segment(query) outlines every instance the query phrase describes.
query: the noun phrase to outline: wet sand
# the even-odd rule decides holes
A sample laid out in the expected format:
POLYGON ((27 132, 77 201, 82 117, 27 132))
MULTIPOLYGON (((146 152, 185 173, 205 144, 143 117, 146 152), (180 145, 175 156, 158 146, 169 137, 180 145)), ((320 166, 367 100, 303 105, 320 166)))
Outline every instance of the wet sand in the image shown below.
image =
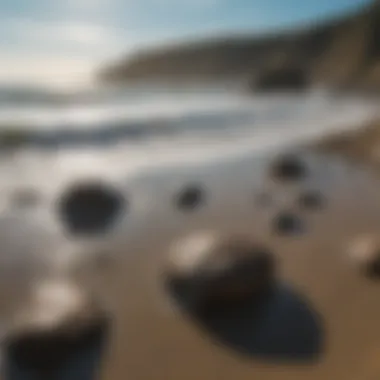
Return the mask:
MULTIPOLYGON (((150 230, 145 249, 128 267, 121 283, 115 283, 114 307, 117 311, 109 346, 102 362, 103 368, 98 380, 220 380, 253 380, 322 379, 371 380, 380 379, 380 282, 366 277, 349 259, 345 247, 359 234, 380 232, 380 164, 375 153, 380 141, 380 126, 375 123, 360 131, 347 135, 334 136, 306 149, 317 153, 306 154, 313 169, 313 176, 298 184, 286 185, 267 181, 261 188, 267 196, 260 207, 255 208, 253 198, 251 222, 239 227, 274 253, 278 273, 276 290, 258 310, 250 301, 233 310, 205 318, 197 318, 184 309, 181 294, 169 295, 164 287, 163 270, 167 253, 157 232, 150 230), (273 231, 273 221, 283 213, 294 215, 301 221, 301 227, 292 233, 280 236, 273 231), (321 193, 323 201, 319 207, 306 209, 298 201, 305 190, 321 193), (146 259, 153 246, 156 254, 146 259)), ((91 380, 91 367, 99 355, 91 350, 86 353, 86 362, 71 361, 58 378, 91 380)), ((16 373, 12 379, 26 378, 16 373)))
POLYGON ((311 148, 321 152, 336 155, 354 163, 358 163, 376 170, 380 170, 380 120, 375 120, 359 129, 346 133, 340 133, 323 139, 311 148))
MULTIPOLYGON (((128 270, 115 292, 119 307, 111 341, 101 376, 101 380, 192 380, 196 379, 213 380, 268 380, 321 379, 369 380, 380 379, 380 282, 366 278, 350 261, 345 250, 347 244, 360 233, 380 233, 380 180, 372 169, 372 159, 363 160, 366 150, 360 143, 368 138, 362 135, 351 140, 339 136, 339 140, 325 141, 314 148, 323 153, 323 158, 316 157, 315 175, 307 184, 288 187, 275 186, 269 187, 275 200, 272 206, 256 216, 264 221, 258 225, 245 226, 253 235, 275 252, 278 269, 278 286, 274 296, 270 297, 259 311, 252 310, 249 303, 227 313, 203 320, 192 317, 170 300, 162 285, 162 266, 165 255, 157 236, 149 242, 156 247, 157 255, 147 262, 144 251, 128 270), (278 236, 272 232, 271 221, 282 209, 297 213, 305 225, 305 229, 294 236, 278 236), (325 209, 311 211, 299 209, 295 200, 304 187, 320 190, 326 198, 325 209)), ((375 140, 371 137, 367 140, 373 147, 375 140)))

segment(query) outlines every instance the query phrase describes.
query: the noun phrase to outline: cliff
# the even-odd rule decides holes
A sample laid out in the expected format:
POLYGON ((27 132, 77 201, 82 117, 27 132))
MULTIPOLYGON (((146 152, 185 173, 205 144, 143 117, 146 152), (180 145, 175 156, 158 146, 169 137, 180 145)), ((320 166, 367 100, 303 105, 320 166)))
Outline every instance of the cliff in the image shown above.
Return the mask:
POLYGON ((141 51, 131 58, 112 63, 102 69, 99 75, 100 81, 110 83, 125 81, 170 81, 179 82, 212 80, 237 80, 248 81, 252 84, 258 79, 274 70, 281 78, 281 70, 297 67, 302 73, 302 79, 295 77, 296 83, 325 84, 341 87, 359 87, 375 89, 380 88, 380 1, 376 0, 366 7, 334 20, 325 21, 306 28, 300 28, 270 35, 231 37, 207 40, 163 48, 141 51))

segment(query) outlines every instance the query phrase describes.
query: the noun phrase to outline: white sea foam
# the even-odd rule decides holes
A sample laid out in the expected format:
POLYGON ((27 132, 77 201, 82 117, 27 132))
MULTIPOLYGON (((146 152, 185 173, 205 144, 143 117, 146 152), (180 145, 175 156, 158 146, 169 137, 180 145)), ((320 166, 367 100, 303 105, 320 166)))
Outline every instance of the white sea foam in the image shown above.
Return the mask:
POLYGON ((0 165, 0 185, 5 193, 18 186, 36 186, 43 192, 58 188, 71 178, 87 175, 101 171, 110 175, 125 175, 129 172, 135 172, 141 166, 186 160, 201 160, 208 156, 224 156, 227 152, 249 150, 260 154, 264 151, 320 137, 327 133, 355 128, 378 114, 376 101, 355 97, 334 97, 321 90, 304 96, 297 95, 256 97, 218 92, 149 94, 136 96, 132 94, 92 105, 65 106, 58 109, 51 106, 0 106, 0 125, 6 125, 10 121, 15 124, 20 123, 35 131, 43 129, 42 136, 60 131, 48 150, 33 146, 11 155, 3 155, 0 165), (134 127, 136 131, 146 128, 146 132, 137 139, 127 134, 121 137, 117 135, 108 145, 92 144, 93 140, 102 141, 102 133, 107 134, 117 120, 120 129, 134 127), (80 136, 80 142, 75 144, 76 134, 84 130, 88 134, 80 136), (69 130, 71 134, 69 142, 61 138, 69 130))

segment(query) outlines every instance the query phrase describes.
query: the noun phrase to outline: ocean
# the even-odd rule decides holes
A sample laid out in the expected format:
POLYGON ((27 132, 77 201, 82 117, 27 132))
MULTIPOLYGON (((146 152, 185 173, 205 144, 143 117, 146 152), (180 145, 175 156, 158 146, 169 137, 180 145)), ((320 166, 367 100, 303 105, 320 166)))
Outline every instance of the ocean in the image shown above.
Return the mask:
POLYGON ((157 86, 142 86, 138 88, 123 88, 92 91, 73 94, 65 94, 32 89, 0 89, 0 133, 5 135, 21 129, 24 143, 18 150, 0 146, 0 185, 12 191, 19 186, 37 186, 42 190, 51 187, 56 188, 65 179, 99 170, 117 175, 137 170, 139 166, 154 162, 224 154, 229 150, 250 149, 257 152, 283 145, 314 138, 330 132, 355 128, 378 114, 377 99, 356 96, 336 96, 321 88, 305 94, 250 95, 233 86, 178 88, 164 88, 157 86))
POLYGON ((128 143, 157 140, 213 140, 242 136, 261 137, 275 134, 288 135, 297 134, 300 129, 306 133, 323 133, 325 129, 331 130, 350 124, 359 124, 376 111, 377 102, 373 99, 352 96, 336 96, 322 89, 303 94, 261 95, 250 95, 234 87, 176 88, 145 87, 107 90, 73 94, 56 93, 22 89, 12 91, 0 88, 0 130, 21 129, 31 132, 30 145, 45 147, 84 145, 107 146, 121 141, 128 143))

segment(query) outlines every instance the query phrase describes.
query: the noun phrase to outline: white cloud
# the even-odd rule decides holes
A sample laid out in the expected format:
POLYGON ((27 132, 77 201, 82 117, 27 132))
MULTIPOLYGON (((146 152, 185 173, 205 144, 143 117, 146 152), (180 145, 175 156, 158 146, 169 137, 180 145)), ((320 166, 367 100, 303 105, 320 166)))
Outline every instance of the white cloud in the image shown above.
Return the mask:
POLYGON ((21 81, 46 82, 55 84, 87 82, 91 77, 91 72, 97 64, 123 56, 141 44, 156 44, 174 35, 169 24, 167 29, 140 30, 136 27, 128 29, 128 25, 138 25, 139 18, 144 18, 145 13, 154 13, 156 9, 172 9, 175 15, 175 8, 184 11, 203 10, 214 6, 225 0, 36 0, 40 2, 35 12, 28 17, 22 17, 6 18, 0 14, 0 35, 6 36, 0 44, 0 82, 7 81, 21 81), (125 27, 111 20, 119 14, 123 14, 125 27), (42 9, 52 15, 48 19, 38 11, 42 9))
POLYGON ((92 78, 92 71, 96 66, 96 61, 80 57, 70 57, 45 54, 35 54, 35 55, 24 53, 0 53, 0 82, 17 83, 21 83, 25 82, 33 84, 43 83, 55 87, 68 87, 85 85, 91 82, 92 78))
POLYGON ((35 29, 37 33, 37 37, 42 37, 45 32, 50 32, 49 37, 51 40, 66 41, 73 43, 96 46, 102 45, 105 43, 113 41, 116 38, 108 32, 106 28, 99 26, 89 24, 73 23, 64 23, 60 24, 56 24, 48 25, 43 26, 41 30, 35 29))
POLYGON ((28 19, 13 19, 4 21, 8 32, 15 36, 19 42, 26 42, 39 45, 47 44, 62 45, 80 45, 83 47, 90 47, 115 46, 121 43, 120 39, 108 28, 103 26, 89 23, 79 22, 56 22, 36 21, 28 19))

